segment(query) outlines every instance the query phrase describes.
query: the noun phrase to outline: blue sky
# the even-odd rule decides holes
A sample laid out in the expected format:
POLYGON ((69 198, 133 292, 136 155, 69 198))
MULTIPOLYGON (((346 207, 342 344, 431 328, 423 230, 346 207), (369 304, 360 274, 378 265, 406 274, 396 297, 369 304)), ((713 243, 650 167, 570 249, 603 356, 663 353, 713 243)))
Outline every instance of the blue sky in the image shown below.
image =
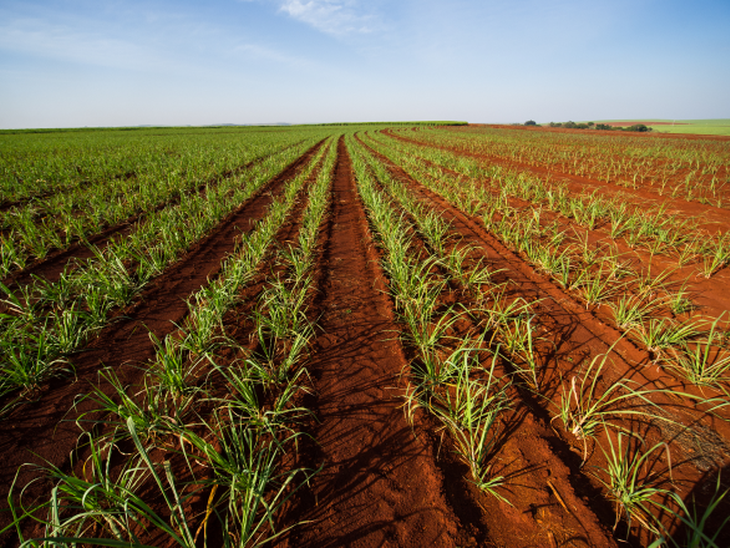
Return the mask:
POLYGON ((550 0, 176 0, 1 0, 0 5, 0 128, 210 124, 221 123, 304 123, 449 119, 494 123, 653 118, 730 118, 730 0, 550 0))

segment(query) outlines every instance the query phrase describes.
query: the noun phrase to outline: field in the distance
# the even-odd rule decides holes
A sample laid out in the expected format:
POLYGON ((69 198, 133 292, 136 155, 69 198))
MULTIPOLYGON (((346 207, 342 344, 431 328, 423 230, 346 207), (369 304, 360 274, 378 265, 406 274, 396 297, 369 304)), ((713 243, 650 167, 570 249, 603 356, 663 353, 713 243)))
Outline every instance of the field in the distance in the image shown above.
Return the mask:
POLYGON ((341 546, 661 547, 730 546, 730 141, 724 138, 503 126, 373 124, 332 126, 177 128, 0 133, 0 453, 1 545, 220 546, 336 547, 341 546))
POLYGON ((595 122, 627 127, 635 124, 642 123, 652 128, 654 132, 669 133, 676 133, 730 136, 730 119, 709 119, 687 120, 649 119, 643 119, 641 120, 600 120, 595 122))

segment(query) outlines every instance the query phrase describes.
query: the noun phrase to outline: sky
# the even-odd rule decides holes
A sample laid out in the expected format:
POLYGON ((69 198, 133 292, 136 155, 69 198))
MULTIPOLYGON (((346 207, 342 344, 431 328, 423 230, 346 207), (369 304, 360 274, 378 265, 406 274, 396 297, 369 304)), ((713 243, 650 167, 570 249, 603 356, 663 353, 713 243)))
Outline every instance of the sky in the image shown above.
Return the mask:
POLYGON ((0 0, 0 128, 351 122, 441 120, 495 123, 610 120, 730 118, 730 0, 136 0, 0 0))

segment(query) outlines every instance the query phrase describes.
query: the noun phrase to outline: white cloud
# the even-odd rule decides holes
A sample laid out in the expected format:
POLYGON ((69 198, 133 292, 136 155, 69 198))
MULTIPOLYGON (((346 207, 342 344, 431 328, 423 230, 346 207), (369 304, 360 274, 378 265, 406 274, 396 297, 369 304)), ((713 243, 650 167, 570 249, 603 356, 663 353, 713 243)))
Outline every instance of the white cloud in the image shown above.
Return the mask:
POLYGON ((315 28, 320 31, 325 33, 338 36, 355 33, 365 33, 372 32, 377 24, 375 16, 365 11, 360 3, 354 0, 276 0, 280 3, 279 11, 284 13, 315 28))

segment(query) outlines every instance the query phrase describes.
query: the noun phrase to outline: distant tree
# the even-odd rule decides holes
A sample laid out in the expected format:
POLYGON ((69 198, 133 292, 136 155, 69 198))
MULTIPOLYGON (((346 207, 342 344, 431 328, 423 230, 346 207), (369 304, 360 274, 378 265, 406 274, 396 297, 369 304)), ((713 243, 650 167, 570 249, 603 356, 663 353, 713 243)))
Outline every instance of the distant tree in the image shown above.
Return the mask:
POLYGON ((627 131, 638 132, 646 132, 651 131, 651 128, 647 126, 644 124, 635 124, 624 129, 627 131))
POLYGON ((550 122, 549 126, 552 127, 562 127, 563 124, 562 123, 550 122))
POLYGON ((595 125, 595 129, 600 130, 611 130, 612 128, 609 124, 599 123, 595 125))
POLYGON ((533 120, 529 120, 524 123, 525 126, 535 126, 537 125, 535 121, 533 120))
POLYGON ((572 121, 568 121, 568 122, 563 123, 563 127, 568 128, 573 128, 573 129, 577 127, 577 125, 576 123, 572 121))

